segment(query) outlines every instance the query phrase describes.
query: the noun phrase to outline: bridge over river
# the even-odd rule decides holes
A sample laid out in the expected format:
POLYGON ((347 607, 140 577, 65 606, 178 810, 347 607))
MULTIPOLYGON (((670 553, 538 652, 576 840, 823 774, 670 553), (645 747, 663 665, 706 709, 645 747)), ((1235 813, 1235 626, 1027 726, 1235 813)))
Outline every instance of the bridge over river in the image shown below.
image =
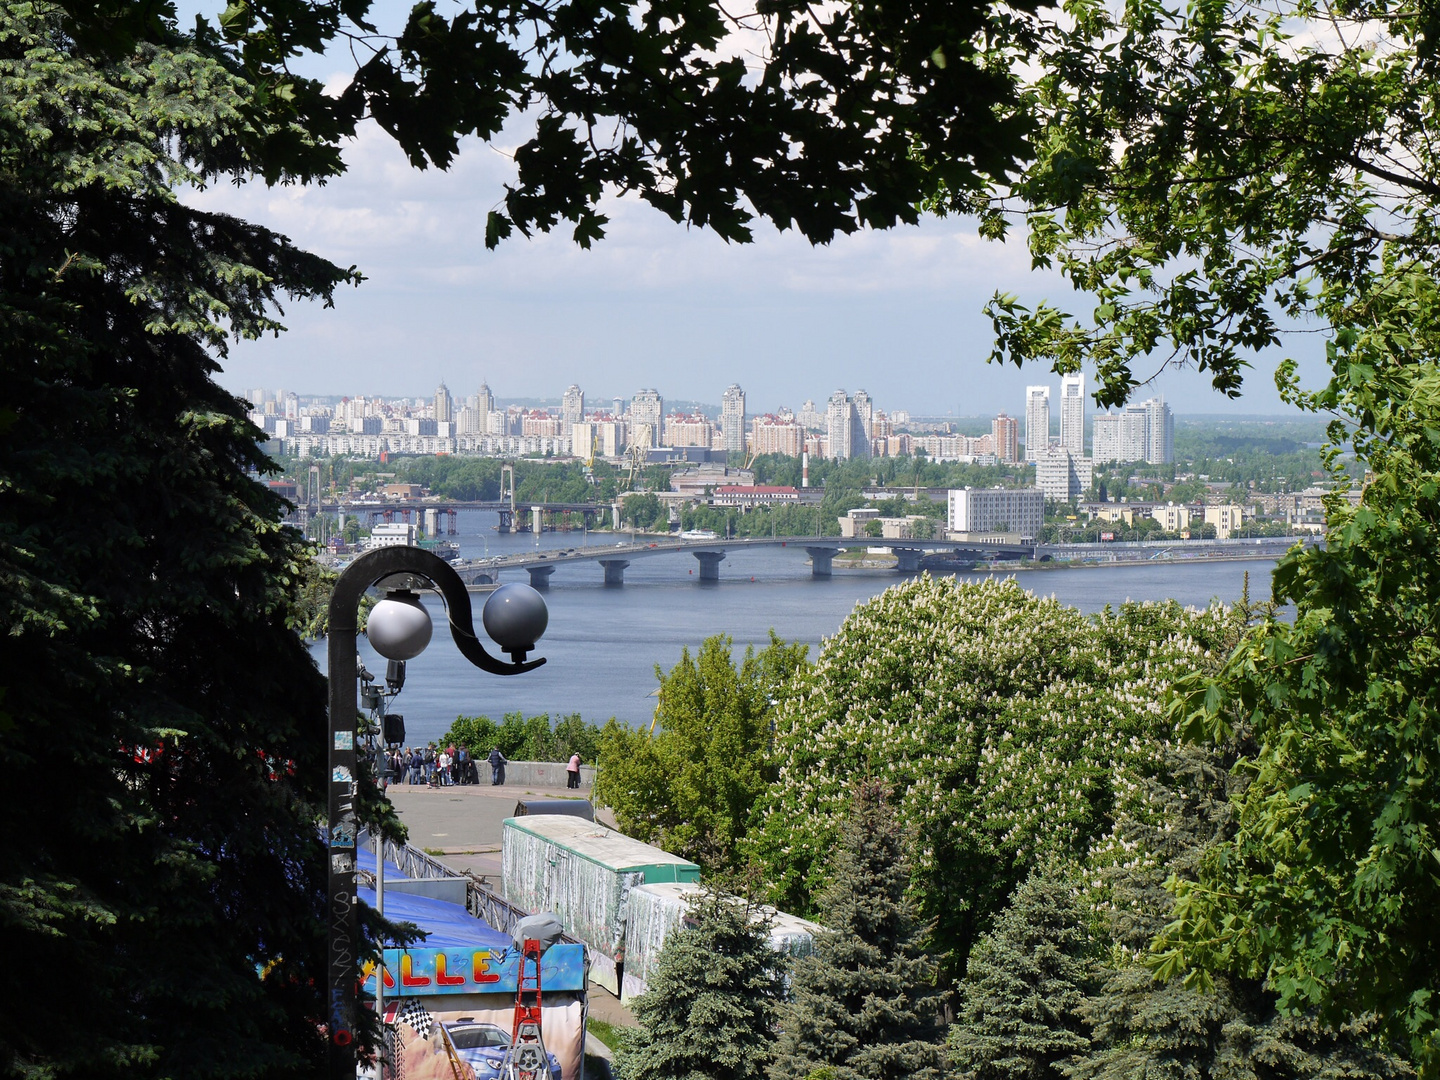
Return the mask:
POLYGON ((1133 563, 1151 560, 1276 559, 1297 541, 1293 538, 1177 541, 1051 545, 979 542, 972 540, 928 540, 791 536, 701 539, 664 537, 621 541, 610 547, 585 546, 458 561, 453 564, 466 584, 477 586, 494 585, 503 570, 525 570, 533 587, 544 588, 557 569, 568 564, 599 564, 605 585, 622 585, 625 570, 634 559, 689 553, 699 562, 699 581, 718 581, 727 551, 767 546, 791 549, 810 560, 813 577, 831 577, 833 559, 844 550, 886 548, 895 556, 897 574, 918 573, 926 556, 942 560, 950 567, 1026 560, 1079 562, 1088 564, 1133 563))
POLYGON ((410 521, 413 514, 417 523, 424 523, 427 514, 434 515, 436 522, 435 532, 456 535, 458 512, 471 510, 491 512, 498 515, 498 532, 505 534, 514 531, 550 531, 556 518, 581 518, 585 528, 593 528, 603 516, 618 521, 617 508, 612 504, 516 501, 513 497, 486 501, 434 500, 347 500, 318 503, 318 512, 357 517, 370 528, 381 522, 410 521))

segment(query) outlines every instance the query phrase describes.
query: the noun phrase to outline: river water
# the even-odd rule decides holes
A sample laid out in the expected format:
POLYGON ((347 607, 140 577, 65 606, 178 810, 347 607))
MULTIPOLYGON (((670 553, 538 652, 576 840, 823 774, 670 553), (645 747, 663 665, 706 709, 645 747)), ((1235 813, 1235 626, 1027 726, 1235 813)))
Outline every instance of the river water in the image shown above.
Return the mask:
MULTIPOLYGON (((506 712, 578 714, 599 724, 613 716, 632 726, 650 723, 655 704, 655 665, 667 668, 711 634, 729 633, 740 653, 748 643, 763 647, 772 628, 783 640, 809 643, 813 660, 823 638, 833 635, 855 606, 905 578, 892 570, 836 570, 832 579, 813 579, 804 549, 763 547, 728 551, 717 583, 699 583, 697 561, 687 552, 632 558, 622 587, 604 587, 599 563, 562 564, 555 572, 545 595, 550 614, 549 627, 533 655, 546 657, 545 667, 516 677, 497 677, 472 668, 449 639, 439 598, 426 597, 437 630, 428 650, 408 664, 406 686, 389 708, 406 718, 407 743, 437 740, 457 715, 488 715, 498 721, 506 712)), ((1268 597, 1273 561, 1245 561, 1204 564, 1155 564, 1021 571, 1015 575, 1025 588, 1090 613, 1124 601, 1174 599, 1186 605, 1205 606, 1213 597, 1229 603, 1239 597, 1248 571, 1252 598, 1268 597)), ((462 510, 457 521, 462 557, 473 558, 538 549, 531 534, 498 535, 495 514, 462 510)), ((539 550, 616 544, 613 533, 543 533, 539 550)), ((365 666, 379 675, 386 667, 361 636, 358 649, 365 666)), ((529 581, 524 571, 507 571, 500 581, 529 581)), ((474 594, 477 627, 484 594, 474 594)), ((325 642, 313 650, 323 670, 325 642)))

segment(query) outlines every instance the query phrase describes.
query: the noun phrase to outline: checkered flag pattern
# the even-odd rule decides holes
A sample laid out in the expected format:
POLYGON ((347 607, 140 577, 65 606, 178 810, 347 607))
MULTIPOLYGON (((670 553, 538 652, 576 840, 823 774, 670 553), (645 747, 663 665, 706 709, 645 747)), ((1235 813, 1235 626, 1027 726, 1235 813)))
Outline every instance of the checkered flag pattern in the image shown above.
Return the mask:
POLYGON ((407 998, 396 1016, 397 1023, 404 1023, 419 1033, 422 1038, 428 1038, 434 1027, 434 1018, 422 1004, 416 998, 407 998))

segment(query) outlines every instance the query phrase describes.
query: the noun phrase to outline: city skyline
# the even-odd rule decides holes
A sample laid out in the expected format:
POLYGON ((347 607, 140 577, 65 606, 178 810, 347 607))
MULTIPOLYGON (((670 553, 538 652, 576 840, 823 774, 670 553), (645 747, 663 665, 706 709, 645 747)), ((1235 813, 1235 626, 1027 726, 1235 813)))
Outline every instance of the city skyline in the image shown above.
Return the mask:
MULTIPOLYGON (((986 365, 993 333, 983 305, 999 290, 1028 306, 1045 299, 1081 315, 1093 305, 1056 274, 1033 271, 1020 227, 1003 243, 979 239, 973 220, 958 216, 882 232, 864 231, 819 248, 759 222, 751 245, 729 245, 701 229, 686 229, 634 199, 605 198, 609 236, 585 252, 564 231, 484 249, 484 219, 514 167, 503 154, 468 139, 449 172, 412 170, 390 140, 367 123, 345 153, 352 171, 322 187, 217 186, 182 196, 190 203, 274 227, 304 248, 366 274, 365 284, 337 292, 334 309, 298 302, 285 305, 286 334, 231 345, 218 381, 236 394, 253 385, 286 386, 313 395, 341 386, 389 397, 427 397, 442 376, 453 388, 487 382, 505 398, 554 398, 572 383, 628 398, 639 387, 658 387, 666 397, 714 403, 731 382, 746 386, 752 413, 826 398, 834 386, 865 387, 894 407, 917 414, 974 416, 1015 411, 1026 384, 1059 379, 1044 366, 986 365)), ((1256 358, 1240 400, 1217 395, 1204 372, 1164 372, 1136 397, 1163 396, 1201 414, 1294 414, 1278 400, 1271 374, 1284 349, 1256 358)), ((1304 385, 1315 386, 1327 373, 1322 340, 1303 336, 1292 344, 1304 385)), ((1138 361, 1134 376, 1145 381, 1162 363, 1138 361)))
MULTIPOLYGON (((740 390, 742 402, 755 396, 749 388, 733 382, 727 387, 719 386, 713 400, 679 395, 636 387, 625 393, 595 393, 574 383, 558 392, 546 394, 501 394, 483 380, 478 388, 489 391, 488 413, 501 405, 513 407, 528 403, 563 414, 568 390, 579 390, 585 414, 610 411, 613 402, 621 402, 627 408, 638 392, 656 392, 663 401, 667 417, 674 411, 670 405, 690 407, 698 406, 723 419, 725 411, 724 395, 728 389, 740 390)), ((390 402, 434 403, 437 385, 449 385, 446 379, 431 382, 428 389, 412 393, 321 391, 296 391, 283 384, 276 386, 246 386, 230 391, 249 401, 258 389, 270 393, 283 390, 302 399, 338 404, 341 400, 378 399, 390 402)), ((876 411, 927 420, 990 420, 1002 413, 1019 422, 1023 446, 1027 403, 1023 391, 1012 401, 1004 402, 996 409, 960 413, 923 411, 887 401, 873 405, 876 411)), ((1269 411, 1221 412, 1200 407, 1188 412, 1177 408, 1167 395, 1145 393, 1141 386, 1129 402, 1137 406, 1150 399, 1164 400, 1175 417, 1196 418, 1215 417, 1264 419, 1314 415, 1282 407, 1269 411)), ((797 401, 779 401, 765 405, 744 404, 746 424, 755 417, 778 414, 787 410, 800 416, 807 401, 822 408, 831 395, 817 390, 797 401)), ((1084 399, 1082 428, 1089 433, 1096 416, 1106 416, 1106 410, 1096 405, 1087 388, 1084 399)), ((1061 437, 1062 415, 1052 407, 1049 412, 1051 436, 1061 437)), ((449 388, 457 408, 475 393, 461 393, 459 388, 449 388)), ((870 399, 885 398, 884 393, 867 395, 870 399)))
POLYGON ((798 410, 748 414, 744 387, 733 383, 724 390, 718 415, 695 411, 692 402, 666 404, 655 388, 640 389, 627 403, 617 396, 588 411, 582 386, 569 384, 558 406, 513 404, 500 408, 487 382, 474 395, 456 399, 442 380, 430 400, 359 395, 305 399, 285 389, 247 389, 251 420, 292 452, 378 455, 390 452, 497 455, 520 453, 560 454, 588 460, 622 454, 680 451, 687 460, 709 460, 711 455, 778 453, 844 460, 905 456, 922 452, 936 461, 1025 462, 1035 465, 1037 486, 1062 502, 1089 487, 1096 463, 1142 461, 1155 464, 1173 461, 1174 414, 1162 397, 1094 415, 1092 455, 1085 455, 1084 376, 1066 375, 1061 384, 1058 440, 1053 438, 1049 385, 1028 385, 1024 405, 1026 428, 1025 455, 1018 454, 1018 420, 1002 411, 991 417, 985 434, 962 431, 943 417, 913 417, 905 410, 886 411, 863 389, 833 391, 822 413, 811 398, 798 410))

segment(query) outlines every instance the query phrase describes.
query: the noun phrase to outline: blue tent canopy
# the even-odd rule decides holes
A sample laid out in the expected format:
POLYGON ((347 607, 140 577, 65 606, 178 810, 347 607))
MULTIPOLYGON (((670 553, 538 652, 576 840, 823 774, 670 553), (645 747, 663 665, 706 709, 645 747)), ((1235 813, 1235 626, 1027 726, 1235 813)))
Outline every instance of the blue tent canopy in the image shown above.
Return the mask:
MULTIPOLYGON (((387 890, 385 895, 384 914, 387 921, 415 923, 424 934, 423 943, 426 947, 442 949, 465 949, 488 948, 498 952, 511 948, 513 944, 509 935, 497 930, 459 905, 427 897, 387 890)), ((362 887, 356 890, 358 898, 373 910, 377 904, 374 889, 362 887)))

